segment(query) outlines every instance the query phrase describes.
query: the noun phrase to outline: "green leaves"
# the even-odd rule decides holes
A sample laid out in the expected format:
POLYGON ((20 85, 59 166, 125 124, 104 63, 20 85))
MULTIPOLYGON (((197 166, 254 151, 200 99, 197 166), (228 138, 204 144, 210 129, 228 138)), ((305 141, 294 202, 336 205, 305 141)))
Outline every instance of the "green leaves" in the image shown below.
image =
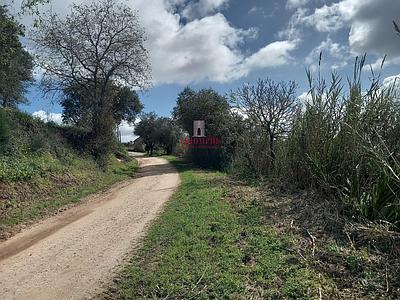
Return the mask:
POLYGON ((25 101, 24 94, 26 85, 32 78, 33 61, 31 56, 23 47, 19 39, 24 33, 23 27, 9 15, 4 7, 0 5, 0 106, 7 107, 16 107, 18 103, 21 103, 25 101))

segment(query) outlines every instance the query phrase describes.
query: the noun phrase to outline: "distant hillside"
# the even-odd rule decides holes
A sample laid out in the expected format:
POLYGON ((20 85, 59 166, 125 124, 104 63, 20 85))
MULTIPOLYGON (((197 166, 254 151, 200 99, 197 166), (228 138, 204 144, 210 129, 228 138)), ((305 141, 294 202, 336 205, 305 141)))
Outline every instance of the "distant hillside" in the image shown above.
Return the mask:
POLYGON ((46 123, 27 114, 12 110, 0 109, 0 240, 7 238, 18 230, 19 225, 55 212, 62 206, 80 201, 82 197, 108 187, 117 182, 128 178, 134 174, 137 168, 137 162, 129 158, 126 152, 121 148, 111 160, 111 165, 106 171, 98 168, 92 157, 84 152, 85 139, 88 133, 73 127, 67 127, 59 126, 54 123, 46 123))

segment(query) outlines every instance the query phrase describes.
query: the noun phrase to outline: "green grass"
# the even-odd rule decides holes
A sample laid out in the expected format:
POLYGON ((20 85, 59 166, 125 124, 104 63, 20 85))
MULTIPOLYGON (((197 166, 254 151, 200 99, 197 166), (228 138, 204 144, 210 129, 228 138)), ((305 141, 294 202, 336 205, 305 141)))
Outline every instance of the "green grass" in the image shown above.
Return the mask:
POLYGON ((10 161, 3 157, 3 163, 0 174, 7 174, 0 178, 0 183, 3 182, 3 188, 8 191, 9 196, 0 203, 0 212, 2 216, 0 220, 0 232, 8 230, 14 226, 29 221, 34 220, 53 212, 66 205, 79 202, 86 196, 108 188, 118 182, 133 177, 139 165, 135 159, 125 162, 113 159, 110 168, 106 171, 100 170, 92 159, 78 156, 70 153, 69 157, 63 161, 53 159, 49 154, 25 156, 21 158, 13 157, 10 161))
POLYGON ((129 299, 246 299, 255 298, 278 299, 282 298, 297 299, 318 298, 318 288, 332 284, 294 257, 289 250, 289 244, 293 241, 289 235, 281 236, 264 226, 263 221, 265 214, 263 206, 253 202, 236 206, 227 201, 226 197, 230 187, 224 174, 216 172, 209 172, 192 169, 182 161, 167 157, 179 170, 182 182, 161 216, 152 224, 140 250, 136 252, 131 263, 122 274, 119 289, 122 298, 129 299))
POLYGON ((138 168, 137 162, 130 157, 122 144, 115 151, 115 156, 111 157, 109 168, 100 169, 91 156, 86 152, 87 132, 79 128, 60 126, 50 123, 45 123, 27 114, 16 110, 0 108, 1 121, 0 130, 0 240, 9 237, 18 229, 16 225, 34 220, 43 217, 56 211, 63 206, 81 201, 87 195, 109 188, 113 184, 133 176, 138 168))

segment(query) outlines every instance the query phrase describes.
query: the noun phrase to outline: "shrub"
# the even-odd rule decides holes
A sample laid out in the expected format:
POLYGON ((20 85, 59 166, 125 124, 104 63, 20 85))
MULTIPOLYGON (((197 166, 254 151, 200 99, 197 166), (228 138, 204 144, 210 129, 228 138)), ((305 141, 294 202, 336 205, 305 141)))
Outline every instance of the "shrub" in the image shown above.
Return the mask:
POLYGON ((43 134, 37 134, 33 136, 31 140, 30 147, 31 151, 34 152, 44 151, 47 147, 47 141, 43 134))
POLYGON ((123 144, 119 143, 118 142, 117 149, 115 150, 115 154, 116 158, 117 158, 121 160, 128 161, 132 160, 132 158, 129 154, 128 151, 123 144))
POLYGON ((70 127, 61 127, 62 132, 63 136, 67 139, 68 143, 75 149, 81 152, 83 152, 87 151, 87 144, 90 137, 90 132, 89 130, 73 126, 68 126, 70 127))
POLYGON ((7 182, 30 181, 33 177, 38 176, 43 177, 50 171, 61 168, 58 166, 56 161, 52 159, 49 155, 30 155, 28 156, 22 156, 2 157, 0 160, 0 181, 7 182))

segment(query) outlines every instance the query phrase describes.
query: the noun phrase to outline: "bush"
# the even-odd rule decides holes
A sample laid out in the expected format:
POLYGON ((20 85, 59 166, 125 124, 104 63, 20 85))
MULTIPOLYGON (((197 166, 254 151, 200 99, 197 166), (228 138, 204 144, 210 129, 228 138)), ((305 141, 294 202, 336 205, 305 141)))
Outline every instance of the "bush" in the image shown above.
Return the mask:
POLYGON ((70 127, 61 127, 62 132, 63 136, 67 139, 68 143, 75 149, 81 152, 84 152, 88 150, 87 148, 87 144, 90 137, 90 132, 89 130, 73 126, 68 126, 70 127))
POLYGON ((132 160, 132 158, 129 154, 128 151, 124 145, 120 143, 118 143, 117 148, 115 151, 115 157, 121 160, 128 161, 132 160))
POLYGON ((43 134, 37 134, 32 137, 30 145, 30 148, 32 152, 37 152, 45 150, 47 146, 47 141, 43 134))

